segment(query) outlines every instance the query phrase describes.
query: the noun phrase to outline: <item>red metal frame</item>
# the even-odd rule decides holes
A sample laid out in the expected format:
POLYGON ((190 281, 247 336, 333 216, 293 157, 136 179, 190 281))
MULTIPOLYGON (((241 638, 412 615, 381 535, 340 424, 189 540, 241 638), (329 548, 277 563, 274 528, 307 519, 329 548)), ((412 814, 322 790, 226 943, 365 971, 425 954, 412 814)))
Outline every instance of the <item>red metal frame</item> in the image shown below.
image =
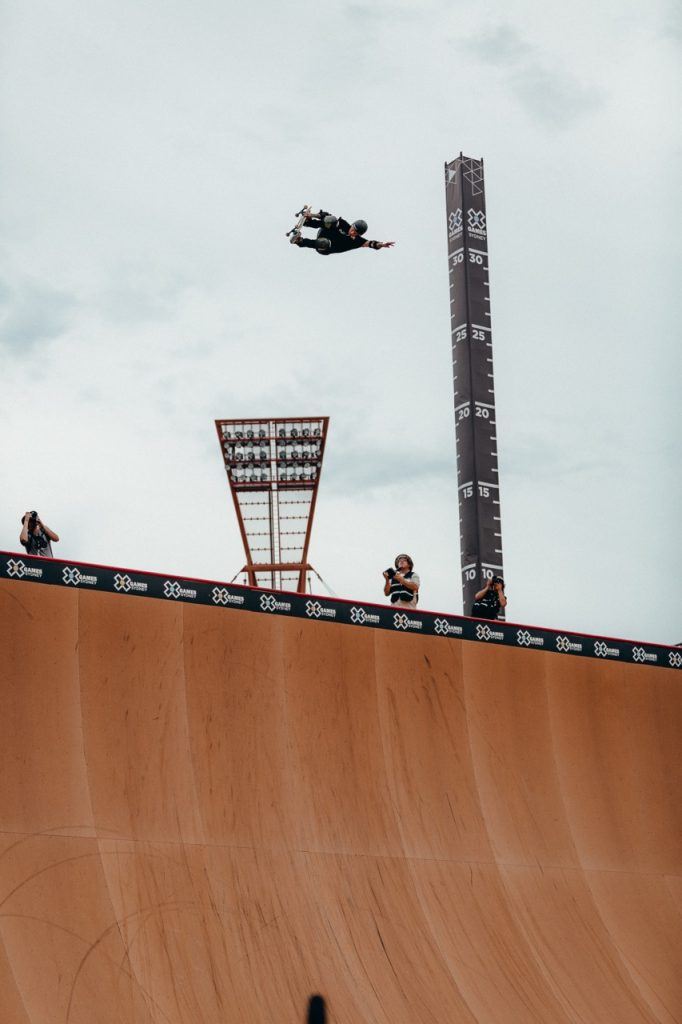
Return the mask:
POLYGON ((252 587, 266 586, 270 589, 283 589, 283 577, 297 579, 296 592, 305 593, 307 574, 312 568, 308 562, 308 551, 330 417, 251 417, 214 421, 247 561, 242 570, 252 587), (265 515, 244 514, 259 507, 268 508, 265 515), (249 525, 258 521, 269 524, 266 532, 249 525), (269 538, 265 547, 252 543, 265 537, 269 538), (298 553, 300 557, 283 557, 285 551, 298 553), (267 552, 270 557, 258 558, 259 552, 267 552), (300 543, 292 543, 292 538, 301 538, 300 543))

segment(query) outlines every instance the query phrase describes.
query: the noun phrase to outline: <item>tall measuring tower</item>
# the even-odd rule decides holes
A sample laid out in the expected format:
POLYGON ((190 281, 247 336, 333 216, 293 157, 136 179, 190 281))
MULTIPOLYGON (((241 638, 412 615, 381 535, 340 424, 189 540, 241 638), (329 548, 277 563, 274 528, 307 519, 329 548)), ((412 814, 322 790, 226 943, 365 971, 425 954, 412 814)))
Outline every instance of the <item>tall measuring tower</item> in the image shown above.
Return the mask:
POLYGON ((503 572, 500 503, 492 346, 487 231, 483 161, 466 157, 461 154, 445 166, 445 173, 455 422, 460 529, 461 572, 464 613, 469 615, 475 594, 481 588, 485 579, 503 572))

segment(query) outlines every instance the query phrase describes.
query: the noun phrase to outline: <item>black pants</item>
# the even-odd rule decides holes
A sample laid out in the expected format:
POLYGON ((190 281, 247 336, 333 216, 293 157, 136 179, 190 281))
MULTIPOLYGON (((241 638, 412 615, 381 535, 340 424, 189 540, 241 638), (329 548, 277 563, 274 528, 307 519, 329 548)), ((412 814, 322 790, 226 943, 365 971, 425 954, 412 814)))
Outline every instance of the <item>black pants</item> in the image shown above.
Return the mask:
POLYGON ((308 239, 301 237, 298 243, 299 247, 316 249, 322 255, 328 255, 335 252, 345 251, 343 245, 339 246, 338 243, 342 241, 345 236, 339 231, 338 227, 330 228, 326 228, 324 224, 324 218, 329 215, 325 211, 320 211, 320 216, 311 218, 305 221, 303 227, 319 228, 316 239, 308 239), (317 242, 321 239, 326 239, 331 243, 329 247, 319 247, 317 242))
POLYGON ((325 234, 323 235, 319 233, 317 239, 308 239, 301 237, 298 242, 298 247, 316 249, 321 255, 327 255, 334 251, 333 242, 329 235, 325 234), (322 249, 318 248, 318 240, 321 238, 328 238, 331 243, 331 247, 322 249))
POLYGON ((476 600, 473 604, 471 612, 471 616, 490 620, 496 620, 498 616, 498 610, 492 608, 476 600))

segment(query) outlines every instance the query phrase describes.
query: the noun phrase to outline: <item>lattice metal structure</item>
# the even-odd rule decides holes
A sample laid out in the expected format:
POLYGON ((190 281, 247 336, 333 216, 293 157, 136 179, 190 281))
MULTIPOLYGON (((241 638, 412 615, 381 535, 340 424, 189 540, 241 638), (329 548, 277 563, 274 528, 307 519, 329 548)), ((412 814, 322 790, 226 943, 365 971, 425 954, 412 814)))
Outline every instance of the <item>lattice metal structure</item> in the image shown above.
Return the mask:
POLYGON ((470 613, 474 595, 486 578, 503 573, 502 543, 490 300, 486 207, 483 161, 466 157, 461 155, 445 166, 446 205, 448 226, 448 250, 455 420, 459 506, 462 589, 465 615, 470 613))
POLYGON ((329 417, 294 417, 215 420, 216 428, 246 556, 246 563, 241 571, 250 586, 305 592, 312 566, 308 562, 308 551, 328 428, 329 417))

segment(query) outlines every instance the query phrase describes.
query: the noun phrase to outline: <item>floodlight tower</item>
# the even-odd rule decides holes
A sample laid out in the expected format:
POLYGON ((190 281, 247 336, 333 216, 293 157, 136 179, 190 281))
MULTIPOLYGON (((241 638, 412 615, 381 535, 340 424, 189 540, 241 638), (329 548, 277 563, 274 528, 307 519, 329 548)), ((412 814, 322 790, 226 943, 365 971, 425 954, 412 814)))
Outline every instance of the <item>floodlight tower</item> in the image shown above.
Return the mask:
POLYGON ((329 421, 329 417, 298 417, 215 420, 216 428, 246 556, 246 564, 241 570, 250 586, 305 591, 309 572, 308 551, 329 421))
POLYGON ((445 166, 445 172, 455 423, 457 458, 462 588, 465 615, 470 612, 472 602, 484 579, 503 572, 501 524, 492 346, 487 233, 483 161, 465 157, 461 154, 445 166))

